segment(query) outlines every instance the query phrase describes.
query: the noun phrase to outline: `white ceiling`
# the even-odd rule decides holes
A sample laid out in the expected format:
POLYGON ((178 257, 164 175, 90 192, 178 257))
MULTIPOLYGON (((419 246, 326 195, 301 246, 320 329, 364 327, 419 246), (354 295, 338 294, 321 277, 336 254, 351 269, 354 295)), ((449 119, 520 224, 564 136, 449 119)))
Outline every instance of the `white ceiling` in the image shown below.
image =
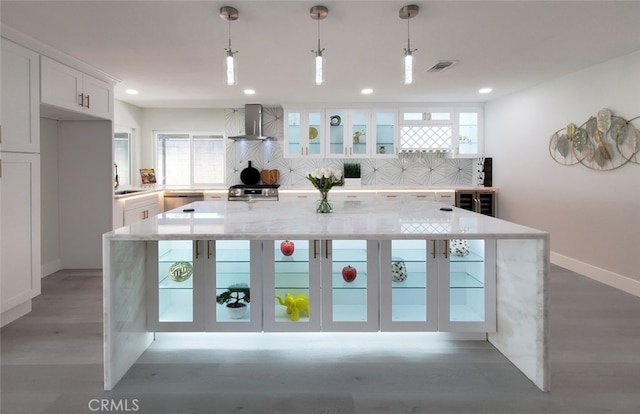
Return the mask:
POLYGON ((116 98, 141 107, 207 108, 235 107, 254 102, 269 106, 289 103, 432 102, 477 102, 497 98, 551 79, 640 49, 640 1, 349 1, 343 0, 293 1, 153 1, 4 1, 0 4, 2 23, 81 60, 121 80, 116 87, 116 98), (407 87, 400 84, 400 61, 407 39, 407 21, 398 17, 399 9, 406 4, 420 5, 420 13, 410 21, 412 46, 416 48, 417 82, 407 87), (239 84, 230 88, 223 83, 223 61, 228 40, 228 24, 219 17, 219 8, 226 5, 237 7, 241 18, 231 24, 233 50, 239 50, 239 84), (319 23, 327 70, 325 86, 315 86, 312 82, 313 49, 317 46, 317 22, 309 17, 310 7, 319 4, 329 7, 329 16, 319 23), (440 74, 423 72, 440 60, 458 60, 457 64, 440 74), (495 91, 489 95, 479 95, 476 90, 488 86, 495 91), (139 95, 134 97, 123 94, 126 88, 139 89, 139 95), (373 95, 363 96, 359 91, 365 87, 374 88, 373 95), (255 88, 256 94, 250 97, 243 94, 245 88, 255 88))

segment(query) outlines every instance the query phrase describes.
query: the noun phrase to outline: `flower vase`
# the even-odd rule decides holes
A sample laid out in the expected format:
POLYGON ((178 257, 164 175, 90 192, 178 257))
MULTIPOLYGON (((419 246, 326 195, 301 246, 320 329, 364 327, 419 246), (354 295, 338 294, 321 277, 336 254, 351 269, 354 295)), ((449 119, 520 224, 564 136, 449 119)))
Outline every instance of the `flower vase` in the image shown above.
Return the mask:
POLYGON ((332 205, 328 200, 328 191, 322 191, 320 192, 321 196, 321 200, 316 201, 316 212, 319 213, 331 213, 332 209, 332 205))

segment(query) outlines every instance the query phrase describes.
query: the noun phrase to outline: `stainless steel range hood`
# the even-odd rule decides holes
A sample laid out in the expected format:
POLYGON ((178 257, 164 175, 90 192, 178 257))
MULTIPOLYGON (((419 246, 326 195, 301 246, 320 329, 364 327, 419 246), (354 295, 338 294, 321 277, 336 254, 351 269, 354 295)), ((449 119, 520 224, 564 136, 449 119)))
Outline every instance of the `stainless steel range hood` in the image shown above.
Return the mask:
POLYGON ((258 104, 247 104, 245 107, 245 133, 242 135, 228 137, 233 140, 259 140, 274 139, 271 137, 264 136, 262 132, 262 105, 258 104))

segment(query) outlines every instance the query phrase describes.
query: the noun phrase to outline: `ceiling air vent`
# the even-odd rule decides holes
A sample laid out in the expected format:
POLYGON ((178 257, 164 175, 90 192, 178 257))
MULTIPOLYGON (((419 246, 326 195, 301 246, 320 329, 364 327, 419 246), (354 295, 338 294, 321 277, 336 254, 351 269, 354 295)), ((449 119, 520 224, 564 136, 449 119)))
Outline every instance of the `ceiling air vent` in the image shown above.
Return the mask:
POLYGON ((457 61, 439 61, 425 72, 440 72, 444 70, 457 63, 457 61))

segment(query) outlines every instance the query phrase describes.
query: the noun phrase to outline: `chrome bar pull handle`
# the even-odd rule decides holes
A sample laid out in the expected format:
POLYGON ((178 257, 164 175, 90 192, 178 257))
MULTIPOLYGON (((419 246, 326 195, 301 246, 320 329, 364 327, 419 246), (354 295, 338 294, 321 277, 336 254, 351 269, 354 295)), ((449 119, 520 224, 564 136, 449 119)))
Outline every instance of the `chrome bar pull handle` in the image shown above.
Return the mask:
POLYGON ((436 259, 436 240, 432 240, 432 258, 436 259))
POLYGON ((79 96, 80 99, 78 104, 83 107, 84 105, 84 94, 83 93, 79 94, 79 96))
POLYGON ((210 259, 212 255, 211 250, 211 240, 208 240, 207 243, 207 259, 210 259))
POLYGON ((196 240, 194 243, 195 243, 195 248, 196 252, 195 255, 196 259, 199 258, 200 254, 199 247, 199 241, 196 240))

